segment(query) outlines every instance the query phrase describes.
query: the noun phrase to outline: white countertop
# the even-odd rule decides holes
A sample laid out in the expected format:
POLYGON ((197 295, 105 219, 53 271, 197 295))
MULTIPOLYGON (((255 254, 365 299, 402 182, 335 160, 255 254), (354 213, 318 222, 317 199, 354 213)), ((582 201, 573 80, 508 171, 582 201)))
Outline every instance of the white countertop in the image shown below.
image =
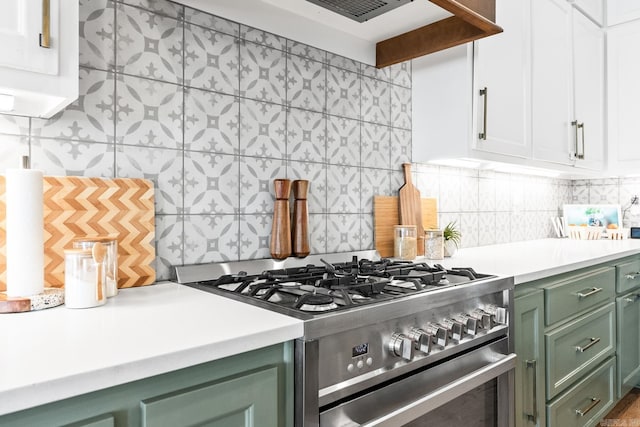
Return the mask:
POLYGON ((146 287, 123 290, 103 306, 89 309, 68 309, 63 306, 39 311, 0 315, 0 415, 171 371, 290 340, 303 335, 302 321, 239 302, 174 283, 162 283, 146 287))
POLYGON ((574 240, 566 239, 546 239, 460 249, 453 257, 438 261, 427 261, 440 263, 446 267, 473 267, 477 272, 507 276, 513 276, 516 284, 524 283, 600 263, 640 253, 640 239, 610 240, 574 240))
MULTIPOLYGON (((35 312, 0 315, 0 415, 171 371, 297 338, 303 335, 302 321, 171 282, 151 286, 122 290, 104 306, 90 309, 72 310, 63 306, 35 312)), ((640 240, 608 241, 583 241, 564 239, 540 240, 461 249, 454 256, 438 262, 447 267, 471 266, 478 272, 514 277, 518 284, 640 253, 640 240)))

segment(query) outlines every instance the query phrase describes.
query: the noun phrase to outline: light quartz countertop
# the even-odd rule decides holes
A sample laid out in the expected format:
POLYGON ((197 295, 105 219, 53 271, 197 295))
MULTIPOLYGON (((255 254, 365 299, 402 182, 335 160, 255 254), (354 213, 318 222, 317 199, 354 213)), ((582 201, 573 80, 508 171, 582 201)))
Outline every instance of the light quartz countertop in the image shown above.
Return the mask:
POLYGON ((161 283, 150 286, 122 290, 103 306, 87 309, 68 309, 64 306, 38 311, 0 315, 0 415, 156 375, 283 342, 302 336, 303 332, 302 321, 175 283, 161 283))
MULTIPOLYGON (((90 309, 68 309, 63 306, 35 312, 0 315, 0 415, 214 360, 297 338, 303 335, 302 321, 175 283, 161 283, 150 286, 122 290, 104 306, 90 309)), ((472 267, 480 273, 514 276, 516 285, 542 278, 640 253, 640 240, 607 241, 581 241, 565 239, 540 240, 461 249, 454 256, 437 262, 447 267, 472 267)))
POLYGON ((428 263, 437 262, 446 267, 471 267, 479 273, 483 273, 507 276, 514 276, 514 281, 516 285, 605 262, 640 253, 640 239, 610 240, 574 240, 565 238, 563 239, 546 239, 459 249, 453 257, 438 261, 427 260, 428 263))

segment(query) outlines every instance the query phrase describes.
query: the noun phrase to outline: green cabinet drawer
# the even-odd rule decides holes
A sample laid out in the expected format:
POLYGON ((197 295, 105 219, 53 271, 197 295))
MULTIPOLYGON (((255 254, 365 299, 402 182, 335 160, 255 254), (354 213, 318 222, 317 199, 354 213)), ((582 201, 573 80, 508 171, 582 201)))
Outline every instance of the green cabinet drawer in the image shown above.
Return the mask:
POLYGON ((109 414, 99 416, 67 425, 63 427, 115 427, 115 419, 113 415, 109 414))
POLYGON ((640 259, 639 259, 616 265, 616 292, 619 293, 627 292, 639 286, 640 286, 640 259))
POLYGON ((585 375, 595 366, 614 353, 616 344, 615 317, 615 302, 607 305, 551 331, 545 333, 547 376, 546 380, 547 390, 547 399, 551 399, 581 377, 585 375))
POLYGON ((555 323, 568 318, 583 311, 607 302, 613 300, 614 294, 615 271, 614 267, 603 267, 584 274, 574 276, 566 280, 556 283, 545 288, 545 325, 549 326, 555 323))
POLYGON ((194 426, 206 425, 211 427, 250 426, 278 427, 278 397, 275 391, 278 387, 278 371, 276 367, 266 369, 213 383, 178 391, 151 399, 146 399, 141 402, 142 422, 142 427, 172 427, 189 425, 194 426))
POLYGON ((547 405, 547 425, 551 427, 591 427, 596 425, 615 404, 615 357, 612 357, 587 376, 547 405))
POLYGON ((640 289, 630 293, 616 299, 617 317, 617 352, 618 398, 621 398, 640 382, 640 289))

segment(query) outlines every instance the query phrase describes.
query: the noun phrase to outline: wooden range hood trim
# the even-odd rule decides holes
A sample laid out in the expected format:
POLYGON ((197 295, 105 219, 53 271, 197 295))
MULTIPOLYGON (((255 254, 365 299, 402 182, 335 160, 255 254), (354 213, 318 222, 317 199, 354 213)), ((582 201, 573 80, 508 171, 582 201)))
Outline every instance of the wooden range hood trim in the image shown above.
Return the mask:
POLYGON ((453 16, 382 41, 376 44, 376 67, 381 68, 472 41, 502 32, 502 28, 495 24, 495 0, 428 0, 450 12, 453 16))

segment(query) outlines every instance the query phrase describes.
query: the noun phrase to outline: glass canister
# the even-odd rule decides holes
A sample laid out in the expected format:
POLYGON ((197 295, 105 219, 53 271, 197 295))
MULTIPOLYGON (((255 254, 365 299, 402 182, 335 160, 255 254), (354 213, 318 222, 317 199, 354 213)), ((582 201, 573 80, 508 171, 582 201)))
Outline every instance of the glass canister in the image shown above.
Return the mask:
POLYGON ((444 259, 444 240, 443 231, 438 229, 426 229, 425 232, 425 258, 435 260, 440 260, 444 259))
POLYGON ((67 308, 88 308, 103 305, 106 301, 106 294, 104 261, 99 263, 95 262, 91 249, 65 249, 65 304, 67 308))
POLYGON ((118 258, 118 246, 117 239, 108 237, 84 237, 82 238, 78 238, 73 241, 73 247, 76 248, 91 250, 96 242, 100 242, 105 247, 106 251, 104 259, 105 265, 104 267, 106 276, 106 297, 112 297, 118 294, 118 258))
POLYGON ((398 225, 394 227, 394 257, 403 260, 412 260, 416 258, 417 252, 417 230, 415 225, 398 225))

